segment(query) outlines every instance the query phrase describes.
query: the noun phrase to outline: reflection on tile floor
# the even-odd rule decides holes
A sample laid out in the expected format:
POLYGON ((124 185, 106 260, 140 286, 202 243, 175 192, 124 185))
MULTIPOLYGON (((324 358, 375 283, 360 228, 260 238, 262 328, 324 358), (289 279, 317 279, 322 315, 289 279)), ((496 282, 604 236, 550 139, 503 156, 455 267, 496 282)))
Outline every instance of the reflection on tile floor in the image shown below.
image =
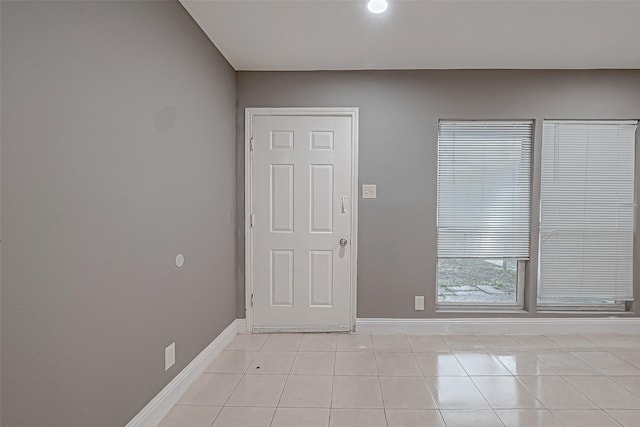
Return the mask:
POLYGON ((190 388, 162 422, 161 427, 428 427, 609 427, 640 427, 640 335, 571 334, 563 335, 480 335, 378 336, 343 334, 274 334, 270 335, 239 335, 190 388))

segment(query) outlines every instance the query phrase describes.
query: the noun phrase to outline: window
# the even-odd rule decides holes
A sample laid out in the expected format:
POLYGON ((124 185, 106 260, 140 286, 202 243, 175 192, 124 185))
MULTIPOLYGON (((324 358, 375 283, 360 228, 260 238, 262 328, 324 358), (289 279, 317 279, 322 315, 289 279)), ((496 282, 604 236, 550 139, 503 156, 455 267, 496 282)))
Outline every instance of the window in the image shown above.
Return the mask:
POLYGON ((531 172, 532 121, 440 121, 438 141, 438 215, 437 219, 438 269, 438 300, 439 304, 476 305, 521 305, 520 297, 522 293, 524 264, 529 259, 530 243, 531 172))
POLYGON ((621 302, 633 300, 633 242, 635 207, 634 203, 635 145, 636 121, 545 121, 543 127, 539 274, 538 297, 540 306, 621 306, 621 302))

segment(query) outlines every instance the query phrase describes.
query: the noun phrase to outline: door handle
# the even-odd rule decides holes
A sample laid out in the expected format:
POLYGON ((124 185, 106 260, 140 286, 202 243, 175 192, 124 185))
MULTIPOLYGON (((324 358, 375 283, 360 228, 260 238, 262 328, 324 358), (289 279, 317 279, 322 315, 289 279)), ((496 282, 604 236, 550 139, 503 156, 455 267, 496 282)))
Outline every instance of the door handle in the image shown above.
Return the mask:
POLYGON ((346 196, 342 196, 341 199, 341 213, 346 213, 346 196))
POLYGON ((348 242, 347 239, 342 238, 339 242, 340 246, 344 247, 345 246, 346 246, 348 242))

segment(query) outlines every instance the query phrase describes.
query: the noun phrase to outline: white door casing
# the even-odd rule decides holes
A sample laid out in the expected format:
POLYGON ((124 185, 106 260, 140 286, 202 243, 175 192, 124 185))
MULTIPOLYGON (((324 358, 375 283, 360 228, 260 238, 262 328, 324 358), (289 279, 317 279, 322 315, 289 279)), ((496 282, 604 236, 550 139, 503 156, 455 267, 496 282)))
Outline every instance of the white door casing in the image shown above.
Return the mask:
POLYGON ((331 109, 327 108, 299 109, 246 109, 245 207, 246 221, 246 256, 247 330, 252 332, 295 331, 336 331, 353 330, 355 323, 357 200, 357 109, 349 108, 331 109))

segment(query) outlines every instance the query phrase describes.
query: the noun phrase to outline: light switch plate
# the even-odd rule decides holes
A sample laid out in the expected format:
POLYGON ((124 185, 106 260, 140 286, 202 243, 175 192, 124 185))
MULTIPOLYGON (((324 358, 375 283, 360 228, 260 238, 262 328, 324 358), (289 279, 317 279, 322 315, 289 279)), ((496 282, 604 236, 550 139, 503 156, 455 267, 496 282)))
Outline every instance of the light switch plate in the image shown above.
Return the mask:
POLYGON ((376 192, 377 192, 376 185, 370 184, 363 184, 362 187, 362 198, 365 199, 374 199, 377 197, 376 192))
POLYGON ((424 302, 425 304, 424 296, 415 296, 415 310, 418 311, 423 311, 424 309, 424 302))

